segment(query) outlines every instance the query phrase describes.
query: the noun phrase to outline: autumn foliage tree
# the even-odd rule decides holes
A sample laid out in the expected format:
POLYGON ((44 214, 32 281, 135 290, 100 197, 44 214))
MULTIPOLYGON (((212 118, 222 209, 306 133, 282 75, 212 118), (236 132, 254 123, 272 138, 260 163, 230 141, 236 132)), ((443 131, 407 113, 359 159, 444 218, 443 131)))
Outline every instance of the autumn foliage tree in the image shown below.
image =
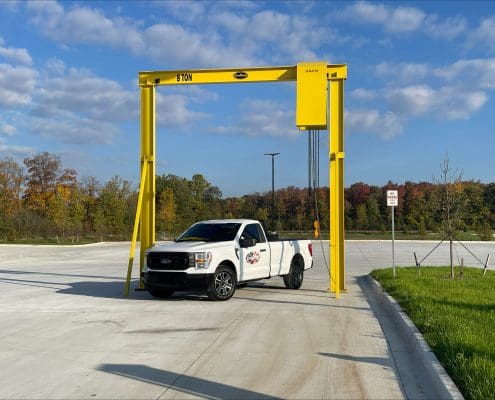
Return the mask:
POLYGON ((21 196, 24 177, 22 168, 12 157, 8 157, 0 161, 0 230, 4 232, 7 238, 12 239, 16 239, 17 227, 16 220, 20 212, 22 205, 21 196))
MULTIPOLYGON (((83 235, 99 240, 130 239, 136 208, 137 188, 117 175, 102 184, 93 177, 79 179, 75 170, 64 168, 56 155, 44 152, 25 158, 24 167, 11 157, 0 159, 0 240, 47 238, 77 242, 83 235)), ((257 218, 270 229, 297 231, 311 231, 318 212, 322 232, 328 230, 329 214, 329 189, 325 186, 310 194, 307 189, 291 186, 277 190, 275 194, 275 226, 271 226, 271 192, 253 193, 237 197, 223 198, 220 189, 200 174, 196 174, 190 179, 170 174, 156 176, 156 210, 158 238, 172 237, 180 233, 193 223, 200 220, 222 218, 257 218)), ((390 182, 380 186, 358 182, 345 189, 345 221, 347 230, 385 231, 389 225, 390 211, 386 204, 385 190, 398 190, 399 204, 396 210, 396 230, 420 232, 425 237, 429 231, 446 232, 445 197, 447 188, 451 200, 458 198, 463 200, 463 207, 457 207, 455 200, 450 210, 450 219, 455 215, 456 224, 451 224, 450 230, 472 230, 478 232, 480 238, 490 241, 495 221, 495 183, 484 184, 478 181, 459 181, 449 186, 442 182, 406 182, 401 184, 390 182)))

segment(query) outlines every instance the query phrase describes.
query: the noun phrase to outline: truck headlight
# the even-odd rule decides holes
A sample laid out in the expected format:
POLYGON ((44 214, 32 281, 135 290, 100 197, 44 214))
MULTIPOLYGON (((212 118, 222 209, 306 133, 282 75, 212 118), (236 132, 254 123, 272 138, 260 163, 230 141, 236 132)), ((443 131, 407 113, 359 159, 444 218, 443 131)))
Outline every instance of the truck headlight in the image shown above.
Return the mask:
POLYGON ((189 267, 193 267, 199 269, 204 269, 208 268, 211 262, 212 258, 212 253, 210 252, 198 252, 194 253, 190 253, 189 256, 189 267))

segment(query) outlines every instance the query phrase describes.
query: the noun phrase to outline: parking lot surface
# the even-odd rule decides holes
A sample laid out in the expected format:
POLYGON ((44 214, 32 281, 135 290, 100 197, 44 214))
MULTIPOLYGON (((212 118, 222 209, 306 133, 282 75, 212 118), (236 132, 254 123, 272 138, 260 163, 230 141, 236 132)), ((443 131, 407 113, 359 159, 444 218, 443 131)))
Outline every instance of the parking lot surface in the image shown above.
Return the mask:
MULTIPOLYGON (((209 301, 205 296, 182 292, 166 300, 155 300, 146 293, 132 290, 128 298, 123 297, 129 243, 108 243, 80 246, 0 246, 0 334, 1 338, 0 367, 0 398, 39 399, 172 399, 180 398, 235 399, 291 398, 296 399, 394 399, 407 397, 431 398, 420 371, 413 371, 399 339, 383 332, 393 332, 386 319, 367 297, 357 278, 377 267, 391 266, 391 242, 369 242, 349 241, 346 248, 347 264, 346 284, 348 291, 338 299, 328 292, 328 273, 325 261, 328 257, 328 242, 323 243, 324 257, 319 242, 314 242, 315 266, 306 273, 301 290, 285 290, 281 277, 260 281, 239 289, 231 300, 224 302, 209 301)), ((433 244, 426 242, 397 242, 396 261, 402 265, 413 265, 412 250, 425 254, 433 244)), ((494 249, 491 244, 476 244, 470 249, 481 258, 494 249)), ((446 249, 443 245, 431 263, 447 264, 446 249)), ((139 274, 135 265, 133 288, 139 274)))

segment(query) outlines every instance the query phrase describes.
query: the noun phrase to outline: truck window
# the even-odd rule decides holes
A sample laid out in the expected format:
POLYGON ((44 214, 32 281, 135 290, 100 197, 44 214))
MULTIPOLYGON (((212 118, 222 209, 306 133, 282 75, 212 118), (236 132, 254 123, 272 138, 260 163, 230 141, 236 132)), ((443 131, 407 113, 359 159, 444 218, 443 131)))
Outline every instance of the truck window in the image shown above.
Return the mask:
POLYGON ((255 224, 249 224, 245 227, 243 232, 241 236, 241 238, 246 239, 255 239, 257 243, 262 243, 266 241, 266 240, 260 227, 259 224, 253 223, 255 224))
POLYGON ((237 223, 197 223, 184 232, 177 240, 177 242, 188 241, 201 241, 210 242, 233 241, 241 224, 237 223))

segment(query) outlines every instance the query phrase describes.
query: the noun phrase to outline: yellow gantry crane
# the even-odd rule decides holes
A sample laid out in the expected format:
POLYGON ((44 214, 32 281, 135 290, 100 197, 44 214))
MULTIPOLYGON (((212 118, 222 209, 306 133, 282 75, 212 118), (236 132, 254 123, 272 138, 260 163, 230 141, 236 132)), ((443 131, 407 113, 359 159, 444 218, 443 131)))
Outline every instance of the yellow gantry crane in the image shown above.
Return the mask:
MULTIPOLYGON (((312 62, 310 63, 299 63, 295 66, 213 69, 178 70, 172 71, 148 71, 139 73, 139 83, 141 95, 141 177, 137 208, 131 246, 125 290, 125 295, 128 295, 132 272, 138 228, 140 232, 140 273, 144 265, 144 253, 146 249, 153 246, 155 241, 155 201, 156 151, 155 92, 157 86, 170 85, 178 85, 296 81, 296 126, 303 131, 329 129, 329 145, 330 231, 330 290, 337 297, 345 288, 344 237, 344 125, 343 121, 344 81, 347 77, 347 64, 328 64, 324 62, 312 62)), ((143 289, 143 283, 140 278, 139 288, 143 289)))

